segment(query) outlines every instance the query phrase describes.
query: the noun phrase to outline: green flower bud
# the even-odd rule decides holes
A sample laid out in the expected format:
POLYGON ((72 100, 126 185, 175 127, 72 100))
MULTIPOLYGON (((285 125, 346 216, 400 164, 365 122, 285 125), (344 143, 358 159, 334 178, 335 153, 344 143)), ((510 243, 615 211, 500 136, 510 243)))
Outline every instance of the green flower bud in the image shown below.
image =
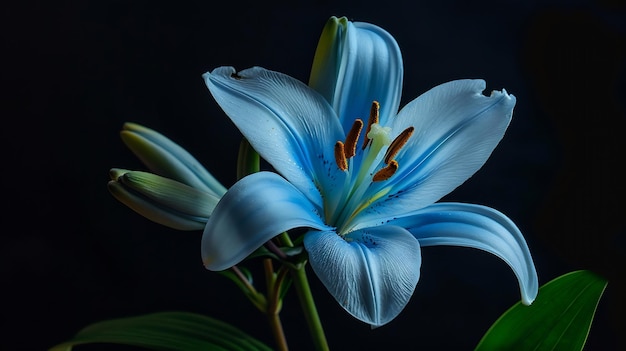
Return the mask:
POLYGON ((172 179, 189 186, 221 197, 226 192, 226 188, 218 181, 186 150, 163 135, 153 130, 134 123, 125 123, 120 134, 123 141, 129 148, 151 171, 164 177, 172 179))
POLYGON ((114 168, 110 170, 110 180, 107 187, 115 198, 143 216, 157 223, 179 230, 202 230, 220 198, 215 194, 189 186, 180 182, 151 173, 138 171, 132 171, 114 168))

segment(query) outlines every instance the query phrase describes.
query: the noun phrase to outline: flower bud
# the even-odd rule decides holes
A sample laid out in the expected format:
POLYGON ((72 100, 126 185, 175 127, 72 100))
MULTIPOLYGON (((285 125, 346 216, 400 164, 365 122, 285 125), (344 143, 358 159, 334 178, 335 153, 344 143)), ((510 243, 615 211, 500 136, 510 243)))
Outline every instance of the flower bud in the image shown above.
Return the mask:
POLYGON ((151 171, 164 177, 172 179, 189 186, 215 195, 220 197, 226 192, 226 188, 218 181, 186 150, 163 135, 153 130, 134 123, 125 123, 120 134, 123 141, 129 148, 151 171))
POLYGON ((132 171, 114 168, 110 170, 110 180, 107 187, 115 198, 143 216, 157 223, 179 230, 202 230, 220 198, 215 194, 189 186, 180 182, 151 173, 138 171, 132 171))

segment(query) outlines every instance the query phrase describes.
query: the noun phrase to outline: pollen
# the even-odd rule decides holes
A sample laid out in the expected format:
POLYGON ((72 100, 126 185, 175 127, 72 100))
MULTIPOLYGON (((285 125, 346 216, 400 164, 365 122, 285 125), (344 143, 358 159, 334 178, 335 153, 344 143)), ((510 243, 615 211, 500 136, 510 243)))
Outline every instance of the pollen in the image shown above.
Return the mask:
POLYGON ((348 165, 347 160, 345 153, 345 147, 343 142, 339 141, 337 141, 335 145, 334 152, 335 160, 337 165, 342 171, 346 171, 348 169, 348 165))
POLYGON ((352 127, 348 134, 347 134, 344 146, 344 153, 346 158, 348 159, 356 155, 356 149, 358 140, 362 129, 364 125, 362 119, 356 119, 354 122, 352 127))
POLYGON ((399 166, 397 161, 393 160, 391 160, 389 164, 375 173, 372 178, 374 182, 387 180, 393 176, 397 170, 399 166))
POLYGON ((377 101, 373 101, 370 111, 370 113, 366 130, 365 135, 365 136, 362 148, 364 150, 370 142, 370 138, 368 137, 368 133, 369 133, 371 129, 371 125, 379 123, 379 109, 380 105, 377 101))
POLYGON ((414 127, 411 126, 402 131, 392 142, 388 148, 385 154, 384 160, 385 164, 389 164, 394 158, 400 150, 407 142, 414 130, 414 127))

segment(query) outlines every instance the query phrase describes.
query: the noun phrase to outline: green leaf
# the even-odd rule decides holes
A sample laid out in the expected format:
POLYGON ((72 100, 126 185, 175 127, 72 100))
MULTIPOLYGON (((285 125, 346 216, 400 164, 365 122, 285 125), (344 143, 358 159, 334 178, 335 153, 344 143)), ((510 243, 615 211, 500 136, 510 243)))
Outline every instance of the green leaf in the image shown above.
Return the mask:
POLYGON ((53 347, 48 351, 70 351, 75 345, 97 343, 110 343, 137 346, 155 350, 247 350, 270 351, 269 347, 227 323, 202 315, 184 312, 161 312, 147 315, 103 321, 93 324, 81 330, 70 340, 53 347))
POLYGON ((540 288, 537 298, 531 306, 526 306, 518 303, 505 312, 490 328, 476 347, 475 351, 492 350, 582 350, 585 344, 598 303, 607 284, 606 280, 589 271, 582 270, 568 273, 549 282, 540 288))

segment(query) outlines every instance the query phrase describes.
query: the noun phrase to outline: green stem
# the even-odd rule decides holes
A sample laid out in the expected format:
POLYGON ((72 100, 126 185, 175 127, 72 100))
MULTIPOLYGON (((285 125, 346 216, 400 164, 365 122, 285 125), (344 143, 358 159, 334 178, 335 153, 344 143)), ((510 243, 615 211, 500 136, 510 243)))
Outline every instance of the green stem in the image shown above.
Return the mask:
POLYGON ((251 294, 257 294, 257 292, 253 285, 251 284, 247 278, 235 264, 234 266, 230 267, 233 272, 238 278, 242 285, 246 288, 248 293, 251 294))
POLYGON ((256 152, 245 138, 242 138, 238 154, 237 165, 237 178, 238 180, 252 173, 259 172, 260 168, 260 155, 256 152))
POLYGON ((315 305, 306 274, 305 268, 306 264, 302 264, 296 269, 291 269, 293 282, 302 308, 316 349, 318 351, 328 351, 329 349, 323 328, 315 305))
POLYGON ((263 262, 266 279, 267 292, 268 296, 267 297, 268 303, 266 313, 278 350, 283 351, 287 351, 288 347, 281 320, 279 314, 281 305, 279 296, 279 290, 276 286, 277 280, 277 276, 274 271, 273 265, 271 259, 264 259, 263 262))
POLYGON ((295 246, 294 245, 289 236, 287 232, 282 232, 278 237, 278 239, 281 245, 291 247, 295 246))
POLYGON ((237 286, 241 288, 244 293, 257 309, 266 314, 267 308, 267 303, 266 299, 264 295, 257 292, 257 291, 247 278, 236 265, 231 267, 231 271, 234 273, 238 280, 233 280, 237 286))

